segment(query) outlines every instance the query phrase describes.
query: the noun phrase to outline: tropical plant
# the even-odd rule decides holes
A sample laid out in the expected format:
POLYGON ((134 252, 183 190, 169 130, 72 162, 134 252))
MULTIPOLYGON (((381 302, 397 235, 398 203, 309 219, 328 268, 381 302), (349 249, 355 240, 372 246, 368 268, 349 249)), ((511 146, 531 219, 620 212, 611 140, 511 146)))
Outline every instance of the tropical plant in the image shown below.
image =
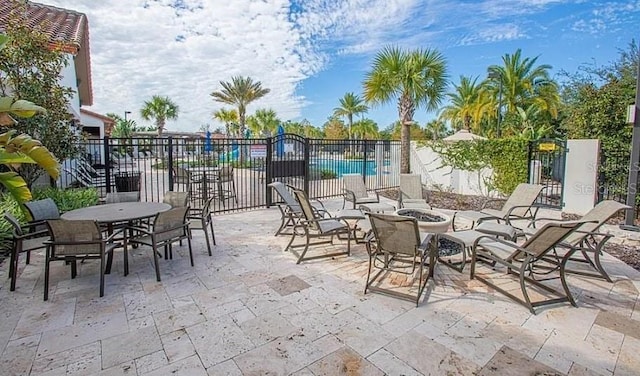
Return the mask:
MULTIPOLYGON (((59 165, 54 155, 38 141, 25 134, 16 135, 17 131, 13 129, 0 134, 0 162, 8 171, 0 172, 0 182, 16 201, 21 204, 30 200, 32 196, 27 183, 17 172, 22 164, 36 164, 45 170, 55 180, 59 175, 59 165)), ((46 112, 43 108, 24 100, 16 101, 7 97, 0 97, 0 117, 2 126, 12 125, 15 121, 10 114, 19 117, 30 117, 39 112, 46 112)))
POLYGON ((231 82, 220 81, 223 90, 215 91, 210 94, 215 101, 230 105, 233 105, 237 107, 239 126, 239 134, 244 135, 246 131, 246 114, 247 106, 252 102, 261 98, 270 92, 271 89, 263 88, 261 82, 254 82, 251 77, 233 76, 231 82))
POLYGON ((477 83, 478 77, 473 78, 461 76, 459 85, 454 84, 455 92, 447 94, 451 103, 441 110, 439 119, 450 121, 453 129, 464 129, 479 134, 480 132, 480 123, 483 113, 482 108, 484 104, 481 100, 482 94, 482 85, 477 83))
POLYGON ((222 108, 212 113, 213 119, 217 120, 223 123, 225 127, 225 132, 228 137, 238 137, 239 127, 238 125, 239 119, 237 111, 234 109, 229 110, 224 108, 222 108))
MULTIPOLYGON (((60 79, 61 72, 68 63, 68 55, 62 49, 60 43, 52 43, 51 37, 38 26, 32 25, 27 17, 27 6, 25 1, 7 0, 10 10, 6 16, 4 46, 0 51, 0 96, 10 97, 35 103, 47 109, 46 113, 30 117, 16 117, 16 122, 12 127, 19 134, 27 134, 38 139, 44 146, 61 160, 75 155, 80 134, 76 130, 69 108, 70 101, 73 95, 73 89, 62 85, 60 79)), ((45 172, 36 164, 26 164, 20 167, 20 174, 29 186, 45 172)))
POLYGON ((347 118, 348 132, 348 138, 353 140, 353 116, 364 113, 368 112, 368 107, 360 97, 351 92, 350 93, 346 93, 344 97, 339 100, 340 106, 335 108, 333 112, 334 116, 341 117, 343 116, 347 118))
POLYGON ((131 138, 137 126, 136 121, 128 119, 127 120, 121 119, 116 122, 114 128, 112 129, 111 136, 117 138, 131 138))
POLYGON ((255 137, 271 136, 275 134, 280 123, 280 122, 275 111, 271 109, 258 109, 255 114, 247 118, 247 123, 249 128, 254 136, 255 137))
MULTIPOLYGON (((532 58, 523 58, 519 48, 513 55, 505 54, 502 59, 504 66, 493 65, 488 68, 489 76, 485 83, 487 90, 492 93, 494 99, 498 97, 498 101, 494 102, 498 108, 497 116, 502 116, 502 107, 505 107, 505 118, 510 114, 518 115, 520 109, 525 111, 532 106, 536 106, 540 111, 536 112, 538 119, 548 122, 557 117, 560 104, 560 99, 557 83, 550 78, 549 71, 552 67, 546 64, 536 65, 538 57, 532 58)), ((521 126, 518 131, 522 130, 521 126)))
POLYGON ((401 142, 401 173, 410 173, 410 129, 413 122, 413 117, 417 108, 425 107, 427 111, 435 110, 443 99, 447 83, 446 62, 444 58, 438 51, 430 49, 404 50, 397 47, 387 46, 375 56, 371 72, 367 73, 363 84, 365 101, 373 105, 382 105, 397 99, 399 119, 402 125, 401 142))
POLYGON ((374 139, 378 137, 378 126, 376 122, 370 119, 366 118, 355 122, 352 127, 352 135, 354 138, 365 139, 374 139))
POLYGON ((323 125, 323 129, 326 139, 344 139, 347 135, 347 131, 343 121, 335 116, 331 116, 323 125))
POLYGON ((158 95, 153 95, 150 101, 145 101, 143 107, 140 112, 141 116, 144 120, 150 120, 154 121, 157 131, 158 137, 162 137, 163 132, 165 128, 167 120, 174 120, 178 118, 179 108, 168 96, 163 97, 158 95))
POLYGON ((441 121, 436 119, 429 122, 425 125, 424 131, 427 138, 431 138, 433 140, 438 140, 444 138, 449 132, 445 123, 441 121))

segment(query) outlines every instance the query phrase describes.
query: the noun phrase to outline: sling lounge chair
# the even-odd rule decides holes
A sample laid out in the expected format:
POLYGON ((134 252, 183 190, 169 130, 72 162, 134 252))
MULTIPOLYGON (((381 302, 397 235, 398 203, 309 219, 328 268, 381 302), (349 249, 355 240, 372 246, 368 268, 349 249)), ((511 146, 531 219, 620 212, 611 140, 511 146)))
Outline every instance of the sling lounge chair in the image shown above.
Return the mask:
POLYGON ((352 230, 345 219, 337 218, 326 218, 321 216, 313 208, 305 192, 300 190, 294 190, 294 194, 297 200, 304 218, 302 218, 294 225, 292 237, 285 250, 289 250, 298 257, 297 264, 303 261, 321 258, 333 257, 341 255, 350 255, 350 247, 352 230), (347 234, 347 249, 344 251, 325 253, 309 257, 305 257, 310 246, 325 244, 333 244, 334 237, 347 234), (293 245, 294 241, 297 237, 305 237, 305 244, 293 245), (298 254, 295 248, 304 247, 303 251, 298 254), (324 238, 325 240, 314 242, 311 239, 324 238))
POLYGON ((365 185, 362 175, 358 174, 343 174, 344 193, 343 210, 345 207, 347 201, 352 203, 352 209, 356 209, 357 204, 379 203, 379 195, 376 191, 374 196, 370 196, 365 185))
MULTIPOLYGON (((547 255, 583 223, 582 221, 568 221, 566 222, 552 222, 545 225, 530 238, 521 245, 505 240, 495 238, 489 235, 485 237, 480 237, 473 243, 470 279, 477 279, 528 308, 532 313, 536 314, 535 308, 544 305, 568 302, 574 306, 577 306, 568 287, 565 277, 565 268, 570 252, 560 262, 559 268, 555 269, 561 282, 563 291, 559 291, 540 280, 535 279, 532 275, 532 271, 542 262, 547 255), (523 297, 518 296, 504 288, 505 284, 501 281, 494 283, 487 277, 475 274, 478 258, 506 267, 507 274, 517 277, 523 297), (536 287, 536 292, 544 294, 547 299, 532 301, 530 294, 530 287, 536 287)), ((550 274, 545 280, 552 279, 550 274)))
POLYGON ((477 224, 485 221, 492 220, 500 222, 503 221, 508 225, 512 225, 511 221, 516 220, 529 220, 531 225, 537 214, 539 207, 534 204, 538 196, 544 187, 543 185, 534 184, 520 183, 506 201, 500 210, 487 208, 488 204, 498 200, 488 200, 480 211, 475 211, 469 210, 456 212, 452 220, 452 226, 455 232, 455 225, 456 219, 461 217, 472 221, 472 228, 477 224))
MULTIPOLYGON (((630 208, 629 206, 612 200, 606 200, 600 202, 579 220, 585 222, 562 241, 561 247, 556 248, 556 253, 546 258, 546 260, 556 267, 568 251, 572 253, 569 259, 569 262, 583 264, 593 269, 597 272, 588 271, 583 268, 579 269, 565 269, 566 273, 578 274, 585 276, 605 279, 609 282, 613 282, 610 277, 602 265, 600 259, 605 244, 613 235, 599 232, 599 229, 612 217, 621 210, 630 208)), ((526 231, 530 235, 536 234, 531 231, 526 231)), ((535 221, 545 221, 543 217, 535 221)))
POLYGON ((433 208, 428 203, 428 197, 423 194, 426 190, 424 190, 421 180, 421 176, 418 174, 400 174, 400 183, 398 191, 398 208, 410 208, 429 209, 433 208))
MULTIPOLYGON (((284 202, 277 205, 281 213, 281 224, 275 234, 277 236, 284 233, 285 228, 294 226, 303 216, 302 210, 295 197, 290 193, 289 189, 295 189, 281 182, 274 182, 267 185, 274 189, 283 201, 284 202)), ((328 212, 321 202, 316 200, 310 201, 313 209, 323 216, 328 212)))

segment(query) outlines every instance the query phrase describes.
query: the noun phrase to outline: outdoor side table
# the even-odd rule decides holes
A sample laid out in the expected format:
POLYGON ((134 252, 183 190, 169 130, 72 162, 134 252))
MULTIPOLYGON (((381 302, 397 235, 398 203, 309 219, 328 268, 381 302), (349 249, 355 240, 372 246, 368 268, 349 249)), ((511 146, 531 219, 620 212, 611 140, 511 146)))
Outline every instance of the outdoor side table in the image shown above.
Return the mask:
POLYGON ((351 227, 351 232, 353 236, 357 243, 363 239, 359 239, 356 235, 358 228, 358 222, 366 218, 365 214, 361 210, 355 209, 342 209, 337 212, 335 216, 337 218, 345 219, 349 223, 351 227))

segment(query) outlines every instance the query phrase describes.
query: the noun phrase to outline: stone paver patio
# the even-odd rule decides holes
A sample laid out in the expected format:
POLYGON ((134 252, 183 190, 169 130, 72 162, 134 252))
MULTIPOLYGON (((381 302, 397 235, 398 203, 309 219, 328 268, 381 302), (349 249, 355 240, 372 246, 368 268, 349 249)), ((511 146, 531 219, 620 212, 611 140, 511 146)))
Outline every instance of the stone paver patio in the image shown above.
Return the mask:
MULTIPOLYGON (((627 375, 640 374, 640 305, 638 301, 640 273, 606 254, 603 260, 615 283, 570 275, 569 281, 580 308, 562 305, 541 310, 537 315, 472 279, 438 263, 426 298, 418 308, 410 302, 375 294, 363 294, 368 259, 364 245, 353 245, 351 256, 312 261, 296 266, 294 255, 284 251, 288 236, 273 237, 280 219, 277 208, 214 217, 217 243, 212 257, 207 256, 202 232, 194 232, 195 268, 190 266, 186 247, 174 247, 174 260, 160 260, 162 282, 156 283, 151 253, 146 247, 131 251, 130 276, 123 277, 121 252, 116 254, 113 271, 106 279, 105 297, 98 298, 98 272, 95 260, 80 264, 78 277, 72 281, 63 262, 52 263, 50 301, 43 302, 42 253, 33 255, 31 265, 22 264, 16 292, 9 292, 8 263, 0 266, 0 375, 290 375, 471 375, 567 374, 572 375, 627 375)), ((341 202, 329 200, 329 208, 337 209, 341 202)))

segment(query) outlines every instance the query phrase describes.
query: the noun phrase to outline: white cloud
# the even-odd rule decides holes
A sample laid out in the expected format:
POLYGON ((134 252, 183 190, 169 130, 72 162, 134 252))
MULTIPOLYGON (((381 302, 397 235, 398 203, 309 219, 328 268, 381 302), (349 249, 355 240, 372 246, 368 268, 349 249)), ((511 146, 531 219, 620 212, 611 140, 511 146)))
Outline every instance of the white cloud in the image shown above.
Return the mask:
MULTIPOLYGON (((85 13, 89 17, 94 95, 94 105, 91 110, 102 113, 131 111, 139 124, 149 124, 140 120, 138 113, 144 102, 156 94, 168 96, 181 107, 178 121, 169 123, 167 128, 175 130, 196 130, 204 123, 217 126, 210 114, 223 106, 210 98, 210 93, 220 89, 219 81, 229 81, 233 75, 250 76, 271 90, 270 94, 250 106, 249 112, 261 107, 273 108, 283 120, 305 117, 304 110, 310 103, 298 93, 306 79, 322 71, 339 55, 351 59, 367 59, 383 45, 391 43, 409 47, 435 47, 491 43, 530 38, 545 27, 532 22, 533 18, 556 6, 576 3, 568 0, 487 0, 477 1, 409 0, 116 0, 105 1, 84 0, 39 0, 45 3, 85 13)), ((574 29, 595 30, 613 22, 629 22, 624 14, 637 14, 640 5, 636 0, 623 3, 607 3, 581 22, 574 20, 574 29)))

